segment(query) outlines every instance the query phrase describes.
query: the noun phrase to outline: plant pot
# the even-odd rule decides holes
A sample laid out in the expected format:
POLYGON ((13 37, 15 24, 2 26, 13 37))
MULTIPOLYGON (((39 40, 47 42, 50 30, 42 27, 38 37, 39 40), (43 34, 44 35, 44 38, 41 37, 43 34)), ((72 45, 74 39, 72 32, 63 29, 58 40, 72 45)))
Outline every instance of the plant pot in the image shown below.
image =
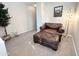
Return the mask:
POLYGON ((3 36, 2 38, 5 42, 6 41, 11 39, 11 36, 9 35, 5 35, 7 36, 3 36))

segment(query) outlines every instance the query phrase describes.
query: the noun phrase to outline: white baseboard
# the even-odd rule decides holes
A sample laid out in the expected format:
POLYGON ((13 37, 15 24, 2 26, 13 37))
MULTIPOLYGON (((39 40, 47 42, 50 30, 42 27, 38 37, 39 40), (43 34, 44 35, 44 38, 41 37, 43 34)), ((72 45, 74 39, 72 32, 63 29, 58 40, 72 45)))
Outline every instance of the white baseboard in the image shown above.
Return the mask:
POLYGON ((17 34, 20 35, 27 32, 32 31, 35 29, 31 29, 20 33, 17 34))

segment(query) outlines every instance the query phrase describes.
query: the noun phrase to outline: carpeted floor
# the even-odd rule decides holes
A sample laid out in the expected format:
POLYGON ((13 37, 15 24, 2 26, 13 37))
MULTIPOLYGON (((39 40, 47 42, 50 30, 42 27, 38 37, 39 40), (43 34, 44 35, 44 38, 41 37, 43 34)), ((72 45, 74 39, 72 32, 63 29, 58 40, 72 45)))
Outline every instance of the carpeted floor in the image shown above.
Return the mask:
POLYGON ((76 55, 74 49, 72 41, 72 39, 68 37, 62 37, 62 40, 57 51, 53 51, 52 49, 45 47, 39 44, 34 43, 33 40, 33 34, 37 31, 32 31, 24 33, 17 37, 10 40, 6 41, 6 45, 7 51, 9 56, 75 56, 76 55))

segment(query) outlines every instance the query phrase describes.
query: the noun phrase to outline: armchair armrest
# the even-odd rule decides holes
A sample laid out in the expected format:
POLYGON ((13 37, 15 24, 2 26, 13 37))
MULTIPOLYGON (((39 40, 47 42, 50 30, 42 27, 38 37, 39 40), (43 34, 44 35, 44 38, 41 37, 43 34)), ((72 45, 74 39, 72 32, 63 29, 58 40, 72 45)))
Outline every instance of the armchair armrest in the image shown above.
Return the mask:
POLYGON ((64 33, 64 29, 61 29, 61 28, 57 30, 59 33, 64 33))
POLYGON ((40 27, 40 31, 45 29, 46 28, 44 24, 43 26, 40 27))

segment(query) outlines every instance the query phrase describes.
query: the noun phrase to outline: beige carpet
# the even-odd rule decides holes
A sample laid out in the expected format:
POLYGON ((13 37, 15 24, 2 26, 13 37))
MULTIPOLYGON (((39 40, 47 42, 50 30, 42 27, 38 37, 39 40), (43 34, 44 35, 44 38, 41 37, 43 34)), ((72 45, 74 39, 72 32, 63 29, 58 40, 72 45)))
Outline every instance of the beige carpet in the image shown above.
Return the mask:
POLYGON ((57 51, 53 51, 52 49, 45 47, 39 44, 34 43, 33 40, 33 33, 34 35, 35 31, 29 31, 31 32, 27 32, 25 33, 20 35, 20 36, 7 41, 6 44, 7 51, 9 56, 75 56, 76 55, 74 49, 72 41, 72 39, 68 37, 62 37, 62 40, 57 51))

